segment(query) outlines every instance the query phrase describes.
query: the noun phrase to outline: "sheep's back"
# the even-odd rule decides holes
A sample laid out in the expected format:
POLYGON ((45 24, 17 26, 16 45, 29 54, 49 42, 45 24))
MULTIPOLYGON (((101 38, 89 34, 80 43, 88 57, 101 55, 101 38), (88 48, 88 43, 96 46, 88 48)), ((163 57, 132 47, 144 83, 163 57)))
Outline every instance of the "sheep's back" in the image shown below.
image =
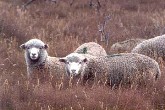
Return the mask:
POLYGON ((94 42, 88 42, 90 43, 85 43, 80 46, 74 51, 75 53, 84 54, 84 53, 87 54, 95 56, 106 56, 107 54, 104 48, 100 45, 94 42))
POLYGON ((131 52, 131 51, 134 47, 146 39, 135 38, 137 39, 130 39, 120 42, 115 43, 111 46, 110 51, 110 53, 114 54, 118 53, 131 52))
POLYGON ((87 66, 88 68, 87 70, 86 68, 85 74, 88 75, 88 73, 94 73, 94 78, 95 76, 97 80, 107 80, 111 81, 112 85, 115 84, 119 84, 121 81, 121 79, 123 83, 130 83, 134 81, 141 80, 155 80, 158 73, 160 75, 159 65, 158 65, 156 61, 148 57, 143 55, 127 53, 128 54, 124 53, 123 54, 119 54, 102 57, 100 57, 90 61, 87 66), (137 78, 139 79, 136 79, 137 78))
POLYGON ((147 40, 144 41, 136 46, 131 52, 133 53, 137 53, 145 55, 150 57, 156 60, 157 60, 158 57, 160 57, 164 58, 165 52, 165 43, 164 45, 165 39, 165 34, 164 36, 160 36, 147 40))

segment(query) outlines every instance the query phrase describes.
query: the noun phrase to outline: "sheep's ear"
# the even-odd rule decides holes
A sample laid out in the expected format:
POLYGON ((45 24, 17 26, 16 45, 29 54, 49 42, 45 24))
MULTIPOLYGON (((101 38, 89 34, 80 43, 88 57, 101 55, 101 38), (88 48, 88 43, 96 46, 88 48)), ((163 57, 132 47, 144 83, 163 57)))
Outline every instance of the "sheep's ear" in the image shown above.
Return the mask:
POLYGON ((83 54, 87 54, 87 47, 84 47, 83 50, 83 54))
POLYGON ((66 63, 66 59, 64 58, 60 58, 59 61, 62 62, 66 63))
POLYGON ((84 63, 88 61, 86 57, 84 60, 83 58, 83 61, 84 63))
POLYGON ((45 44, 44 47, 46 50, 48 48, 48 44, 45 44))
POLYGON ((25 49, 26 48, 25 44, 24 44, 20 45, 21 50, 22 49, 25 49))

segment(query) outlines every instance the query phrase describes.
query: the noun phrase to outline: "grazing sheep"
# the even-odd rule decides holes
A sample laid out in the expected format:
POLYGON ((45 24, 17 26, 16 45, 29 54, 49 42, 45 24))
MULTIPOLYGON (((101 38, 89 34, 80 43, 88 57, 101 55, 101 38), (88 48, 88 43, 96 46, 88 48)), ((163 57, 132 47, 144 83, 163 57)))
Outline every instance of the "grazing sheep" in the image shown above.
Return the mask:
POLYGON ((165 39, 165 35, 161 35, 163 36, 158 36, 144 41, 136 46, 131 52, 133 53, 137 53, 145 55, 150 57, 156 60, 157 62, 159 58, 163 58, 161 59, 165 60, 165 43, 164 45, 165 39))
POLYGON ((103 47, 100 45, 94 42, 87 42, 89 43, 85 43, 78 47, 74 52, 76 53, 83 54, 87 54, 95 56, 103 56, 107 55, 107 54, 103 47))
POLYGON ((41 40, 37 39, 32 39, 28 41, 20 46, 20 48, 21 48, 25 50, 25 57, 27 68, 28 77, 36 77, 34 78, 38 77, 42 79, 43 78, 50 77, 50 74, 53 75, 55 74, 58 75, 66 72, 64 70, 64 66, 60 61, 59 63, 59 58, 53 57, 48 56, 48 54, 46 50, 48 47, 48 45, 43 43, 41 40))
POLYGON ((159 78, 161 74, 158 63, 153 59, 144 55, 133 53, 123 53, 121 54, 116 54, 107 56, 95 57, 88 59, 89 58, 79 54, 71 54, 65 57, 60 59, 61 62, 65 62, 67 72, 74 75, 79 77, 82 79, 83 83, 90 82, 101 82, 110 85, 111 87, 115 85, 115 86, 119 86, 120 84, 124 85, 131 84, 137 84, 139 85, 146 84, 146 81, 150 81, 152 82, 159 78))
POLYGON ((131 52, 132 49, 138 44, 145 40, 146 39, 137 38, 135 39, 131 39, 120 42, 118 42, 112 45, 110 49, 110 53, 114 54, 118 53, 122 53, 129 52, 127 53, 131 52))

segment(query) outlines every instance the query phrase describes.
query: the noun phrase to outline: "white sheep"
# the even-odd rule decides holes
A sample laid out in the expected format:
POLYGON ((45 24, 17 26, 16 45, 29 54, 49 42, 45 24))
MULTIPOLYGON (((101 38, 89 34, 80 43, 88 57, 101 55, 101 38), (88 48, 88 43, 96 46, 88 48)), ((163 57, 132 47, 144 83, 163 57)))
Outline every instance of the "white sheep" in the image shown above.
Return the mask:
POLYGON ((107 55, 107 54, 105 50, 102 46, 97 43, 93 42, 87 42, 89 43, 85 43, 79 46, 74 52, 76 53, 83 54, 87 54, 95 56, 103 56, 107 55))
POLYGON ((60 61, 65 63, 66 70, 69 75, 76 76, 80 78, 85 84, 87 81, 98 82, 102 82, 112 86, 116 85, 117 86, 120 84, 136 84, 141 85, 139 84, 145 83, 146 85, 146 81, 150 81, 153 82, 160 77, 161 74, 158 63, 153 59, 144 55, 133 53, 128 53, 116 54, 107 56, 95 57, 84 56, 83 54, 78 54, 72 53, 64 58, 60 58, 60 61))
POLYGON ((47 50, 46 50, 48 47, 48 45, 43 43, 41 40, 37 39, 32 39, 28 41, 20 46, 20 48, 24 49, 25 51, 25 57, 27 68, 28 77, 33 77, 37 78, 35 77, 43 78, 50 77, 50 73, 52 75, 57 75, 65 73, 64 65, 60 62, 59 63, 59 58, 55 57, 52 57, 48 56, 47 50))
POLYGON ((84 70, 86 66, 86 62, 91 59, 94 58, 96 58, 96 56, 94 56, 87 54, 72 53, 70 54, 65 57, 59 59, 59 61, 65 63, 65 69, 68 76, 77 76, 84 70))
POLYGON ((159 58, 163 58, 161 59, 165 60, 165 42, 164 44, 165 40, 165 35, 161 35, 163 36, 159 36, 146 40, 139 44, 134 48, 133 49, 131 52, 133 53, 137 53, 145 55, 150 57, 156 60, 157 62, 159 58))
POLYGON ((119 53, 123 53, 127 52, 127 53, 131 52, 131 51, 134 47, 146 39, 137 38, 135 39, 130 39, 120 42, 118 42, 112 45, 110 49, 110 53, 113 54, 119 53))

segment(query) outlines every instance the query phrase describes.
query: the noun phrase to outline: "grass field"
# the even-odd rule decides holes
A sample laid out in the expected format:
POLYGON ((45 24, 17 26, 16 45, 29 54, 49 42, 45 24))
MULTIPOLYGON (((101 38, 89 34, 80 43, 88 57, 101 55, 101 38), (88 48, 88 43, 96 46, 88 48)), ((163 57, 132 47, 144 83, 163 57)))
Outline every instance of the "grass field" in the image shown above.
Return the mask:
POLYGON ((100 8, 95 0, 93 0, 92 5, 90 5, 90 0, 75 0, 71 6, 70 4, 72 0, 58 0, 56 4, 48 0, 37 0, 28 6, 23 10, 21 6, 27 1, 25 0, 0 0, 0 75, 0 110, 78 110, 82 109, 87 110, 135 110, 139 109, 142 110, 161 110, 165 109, 165 80, 164 82, 165 74, 165 66, 161 63, 162 77, 153 87, 148 87, 139 89, 123 88, 113 90, 108 87, 95 85, 91 88, 83 86, 72 86, 67 88, 57 89, 59 88, 54 88, 49 84, 41 85, 43 84, 36 85, 32 85, 28 82, 27 77, 26 68, 23 51, 18 46, 32 38, 39 38, 49 45, 48 53, 52 56, 62 57, 74 51, 77 47, 83 43, 93 41, 98 43, 104 47, 108 54, 110 54, 110 46, 117 41, 121 41, 132 38, 143 38, 148 39, 160 35, 165 25, 165 4, 164 0, 100 0, 101 7, 100 8), (98 25, 102 25, 106 17, 110 17, 105 27, 105 34, 108 34, 108 43, 101 41, 101 33, 99 32, 98 25))

